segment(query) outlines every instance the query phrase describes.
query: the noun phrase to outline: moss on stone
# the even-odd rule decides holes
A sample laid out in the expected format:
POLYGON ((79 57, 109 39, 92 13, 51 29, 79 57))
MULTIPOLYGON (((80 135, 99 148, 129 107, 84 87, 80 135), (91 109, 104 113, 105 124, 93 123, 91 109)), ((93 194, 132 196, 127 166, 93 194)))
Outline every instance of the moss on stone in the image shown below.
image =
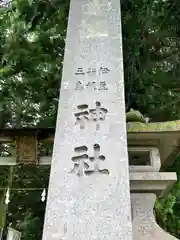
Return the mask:
POLYGON ((127 132, 158 132, 175 131, 180 131, 180 120, 175 120, 177 121, 158 122, 154 123, 149 123, 133 122, 128 122, 127 125, 127 132))

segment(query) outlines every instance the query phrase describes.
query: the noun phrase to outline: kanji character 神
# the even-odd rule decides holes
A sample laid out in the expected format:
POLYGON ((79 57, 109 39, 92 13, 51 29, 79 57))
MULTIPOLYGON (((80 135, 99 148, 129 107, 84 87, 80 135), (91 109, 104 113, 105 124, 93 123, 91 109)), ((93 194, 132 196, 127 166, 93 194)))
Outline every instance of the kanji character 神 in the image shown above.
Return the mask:
POLYGON ((106 115, 108 111, 107 109, 101 107, 101 103, 97 101, 96 104, 96 108, 92 109, 89 110, 90 113, 93 120, 96 121, 96 130, 100 130, 100 126, 99 121, 101 121, 105 120, 106 116, 106 115))

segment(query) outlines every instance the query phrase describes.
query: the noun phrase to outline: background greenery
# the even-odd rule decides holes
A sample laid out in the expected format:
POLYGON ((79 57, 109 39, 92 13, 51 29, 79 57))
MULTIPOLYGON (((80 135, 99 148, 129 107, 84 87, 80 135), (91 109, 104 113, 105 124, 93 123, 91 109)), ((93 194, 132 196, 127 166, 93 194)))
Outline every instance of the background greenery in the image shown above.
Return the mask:
MULTIPOLYGON (((0 8, 0 128, 9 127, 22 127, 26 126, 55 127, 56 115, 63 60, 69 2, 64 0, 14 0, 9 6, 0 8)), ((180 1, 176 0, 128 0, 122 2, 124 69, 125 73, 126 109, 134 108, 139 110, 150 118, 152 122, 180 119, 180 32, 180 1)), ((20 167, 14 167, 11 172, 8 167, 0 167, 0 186, 4 188, 8 185, 14 188, 39 188, 33 191, 17 190, 11 190, 11 201, 8 206, 8 213, 5 220, 3 216, 7 209, 0 211, 1 226, 5 222, 22 231, 24 240, 36 240, 41 238, 45 204, 41 202, 41 188, 47 187, 49 172, 49 168, 33 167, 24 168, 20 167)), ((180 239, 180 180, 176 185, 167 198, 159 200, 155 206, 158 223, 166 230, 180 239)), ((168 171, 176 171, 180 177, 180 164, 178 158, 168 171)), ((0 199, 2 205, 5 195, 5 191, 1 190, 0 199)))

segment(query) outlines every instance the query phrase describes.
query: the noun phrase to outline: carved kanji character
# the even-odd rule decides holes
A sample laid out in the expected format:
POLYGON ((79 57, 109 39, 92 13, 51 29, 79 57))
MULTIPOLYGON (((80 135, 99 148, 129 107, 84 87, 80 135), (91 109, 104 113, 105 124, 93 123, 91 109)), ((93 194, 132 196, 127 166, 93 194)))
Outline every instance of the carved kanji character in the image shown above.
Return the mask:
POLYGON ((104 81, 100 81, 99 85, 99 89, 97 90, 103 91, 107 91, 108 89, 106 86, 106 82, 104 81))
POLYGON ((77 106, 77 107, 79 111, 80 112, 77 112, 74 114, 76 118, 76 123, 74 124, 78 124, 79 122, 80 126, 80 129, 84 129, 85 127, 85 121, 88 121, 89 120, 89 116, 88 105, 84 104, 80 105, 77 106))
POLYGON ((96 173, 100 173, 108 175, 109 174, 109 170, 105 169, 100 169, 99 164, 100 166, 100 161, 104 161, 105 160, 105 156, 104 155, 100 155, 100 148, 99 144, 94 144, 93 147, 94 153, 93 157, 89 157, 87 153, 88 149, 88 147, 86 146, 81 146, 74 148, 74 150, 76 154, 77 155, 73 157, 70 159, 74 162, 74 166, 70 173, 74 173, 78 176, 80 177, 84 175, 88 176, 93 174, 96 173), (91 161, 91 164, 88 164, 88 159, 90 163, 91 161))
POLYGON ((100 121, 101 121, 105 120, 106 116, 106 115, 108 111, 107 109, 101 107, 101 103, 97 101, 96 104, 96 108, 94 109, 90 109, 89 111, 93 120, 97 122, 96 125, 96 130, 99 130, 100 128, 99 120, 100 121))
POLYGON ((108 68, 104 67, 100 67, 99 71, 99 75, 102 75, 108 73, 110 70, 108 68))
POLYGON ((96 81, 89 81, 86 85, 87 88, 89 88, 89 87, 95 90, 97 89, 96 85, 96 81))
POLYGON ((74 150, 76 154, 79 154, 76 156, 72 157, 72 159, 70 159, 74 162, 74 166, 72 170, 71 169, 71 173, 75 173, 79 176, 83 176, 84 174, 85 169, 88 169, 89 167, 89 166, 86 161, 85 163, 85 161, 88 159, 88 155, 86 154, 88 149, 86 146, 79 146, 81 147, 76 147, 74 150))
POLYGON ((85 74, 82 67, 80 67, 80 69, 79 67, 75 73, 75 75, 85 75, 85 74))
POLYGON ((88 74, 95 75, 96 75, 96 68, 88 68, 87 74, 90 75, 88 74))
POLYGON ((106 169, 100 169, 99 167, 99 163, 100 161, 104 161, 105 160, 105 156, 104 155, 100 155, 100 148, 99 144, 94 144, 93 148, 94 152, 94 156, 93 157, 89 157, 89 159, 92 163, 93 161, 93 166, 92 170, 85 170, 85 174, 88 175, 90 175, 96 173, 102 173, 108 175, 109 173, 110 172, 106 169))
POLYGON ((75 90, 80 90, 84 89, 84 81, 80 81, 80 80, 76 82, 76 85, 75 90))

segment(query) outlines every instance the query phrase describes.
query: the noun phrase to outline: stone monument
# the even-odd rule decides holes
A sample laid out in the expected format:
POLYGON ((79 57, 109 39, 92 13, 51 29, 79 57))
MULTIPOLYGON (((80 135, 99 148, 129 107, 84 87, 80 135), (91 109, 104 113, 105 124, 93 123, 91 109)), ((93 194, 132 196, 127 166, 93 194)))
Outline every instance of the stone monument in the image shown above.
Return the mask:
POLYGON ((42 240, 77 240, 132 240, 131 213, 128 162, 125 114, 123 67, 120 4, 119 0, 71 0, 62 79, 53 154, 43 235, 42 240))
POLYGON ((176 240, 178 239, 163 230, 156 222, 154 211, 154 205, 157 197, 165 197, 176 182, 177 177, 175 172, 165 172, 165 171, 179 153, 180 121, 173 121, 171 122, 150 123, 146 124, 141 122, 131 122, 127 123, 128 139, 128 144, 130 171, 130 184, 132 208, 132 216, 133 238, 135 240, 176 240))

